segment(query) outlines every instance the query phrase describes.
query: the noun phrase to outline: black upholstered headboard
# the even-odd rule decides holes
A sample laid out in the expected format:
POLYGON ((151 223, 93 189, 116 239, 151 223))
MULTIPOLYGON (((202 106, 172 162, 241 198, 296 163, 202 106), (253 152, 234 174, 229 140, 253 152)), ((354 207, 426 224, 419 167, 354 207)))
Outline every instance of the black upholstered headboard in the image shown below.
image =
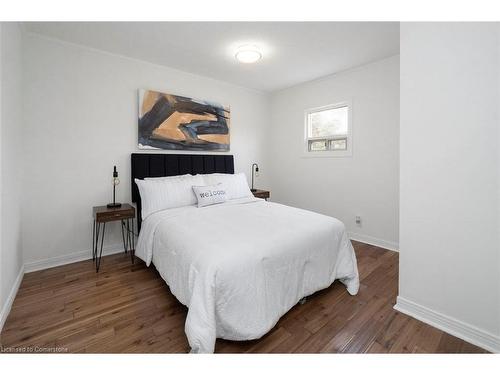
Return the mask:
POLYGON ((137 218, 138 228, 140 231, 141 225, 141 200, 138 188, 134 181, 135 178, 142 179, 149 177, 159 177, 189 174, 230 173, 234 174, 234 160, 232 155, 171 154, 133 153, 131 155, 131 178, 132 200, 137 206, 137 218))

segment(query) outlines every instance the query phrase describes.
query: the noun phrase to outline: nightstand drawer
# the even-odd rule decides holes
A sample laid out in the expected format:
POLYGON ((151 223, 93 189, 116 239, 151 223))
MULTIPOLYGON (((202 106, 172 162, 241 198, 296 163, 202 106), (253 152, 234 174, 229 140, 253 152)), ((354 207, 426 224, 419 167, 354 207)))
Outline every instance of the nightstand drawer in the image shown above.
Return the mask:
POLYGON ((120 220, 130 218, 134 218, 135 214, 133 210, 129 210, 127 211, 123 211, 114 213, 108 212, 104 213, 104 212, 96 214, 96 220, 100 222, 104 222, 120 220))
POLYGON ((96 221, 101 222, 105 222, 123 220, 135 218, 135 208, 128 204, 124 204, 120 207, 116 208, 108 208, 105 206, 98 207, 94 207, 93 213, 96 221))

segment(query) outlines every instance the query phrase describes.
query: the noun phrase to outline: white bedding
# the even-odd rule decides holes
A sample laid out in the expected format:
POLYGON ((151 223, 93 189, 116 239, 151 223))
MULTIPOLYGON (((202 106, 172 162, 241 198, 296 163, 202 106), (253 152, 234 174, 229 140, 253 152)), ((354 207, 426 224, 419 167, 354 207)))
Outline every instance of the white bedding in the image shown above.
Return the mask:
POLYGON ((152 261, 162 277, 180 302, 188 307, 185 330, 192 352, 210 353, 214 351, 215 341, 218 337, 233 340, 246 340, 259 338, 269 331, 285 313, 302 298, 327 287, 337 278, 345 284, 349 293, 353 295, 358 292, 359 280, 355 255, 342 222, 334 218, 303 210, 254 198, 243 198, 216 205, 199 208, 192 206, 164 210, 151 215, 143 222, 137 246, 136 255, 145 261, 148 267, 152 261))

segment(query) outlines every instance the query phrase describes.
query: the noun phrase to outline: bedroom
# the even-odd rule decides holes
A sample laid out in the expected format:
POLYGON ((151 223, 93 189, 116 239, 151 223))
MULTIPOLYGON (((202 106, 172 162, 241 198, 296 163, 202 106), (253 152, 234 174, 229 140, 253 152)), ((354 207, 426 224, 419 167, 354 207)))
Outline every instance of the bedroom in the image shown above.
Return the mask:
POLYGON ((500 351, 499 172, 498 129, 500 26, 496 23, 318 22, 19 22, 1 23, 1 211, 1 352, 98 353, 493 353, 500 351), (471 141, 471 122, 476 128, 471 141))

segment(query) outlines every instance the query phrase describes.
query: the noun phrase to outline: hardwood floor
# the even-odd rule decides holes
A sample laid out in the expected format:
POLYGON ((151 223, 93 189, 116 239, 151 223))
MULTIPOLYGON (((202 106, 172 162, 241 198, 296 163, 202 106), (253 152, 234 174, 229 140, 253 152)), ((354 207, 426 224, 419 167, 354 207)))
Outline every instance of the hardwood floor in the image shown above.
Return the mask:
MULTIPOLYGON (((3 348, 26 347, 39 351, 57 350, 63 352, 118 353, 186 353, 189 348, 184 332, 184 325, 187 309, 176 300, 154 268, 148 268, 139 259, 133 267, 129 257, 123 254, 103 257, 100 273, 96 274, 91 260, 26 274, 0 337, 3 348)), ((310 296, 305 304, 293 307, 268 334, 258 340, 239 342, 217 340, 215 352, 226 353, 420 353, 485 353, 481 349, 394 310, 398 284, 398 254, 369 245, 353 242, 356 251, 361 281, 360 293, 356 296, 350 296, 343 285, 336 282, 329 288, 310 296)))

